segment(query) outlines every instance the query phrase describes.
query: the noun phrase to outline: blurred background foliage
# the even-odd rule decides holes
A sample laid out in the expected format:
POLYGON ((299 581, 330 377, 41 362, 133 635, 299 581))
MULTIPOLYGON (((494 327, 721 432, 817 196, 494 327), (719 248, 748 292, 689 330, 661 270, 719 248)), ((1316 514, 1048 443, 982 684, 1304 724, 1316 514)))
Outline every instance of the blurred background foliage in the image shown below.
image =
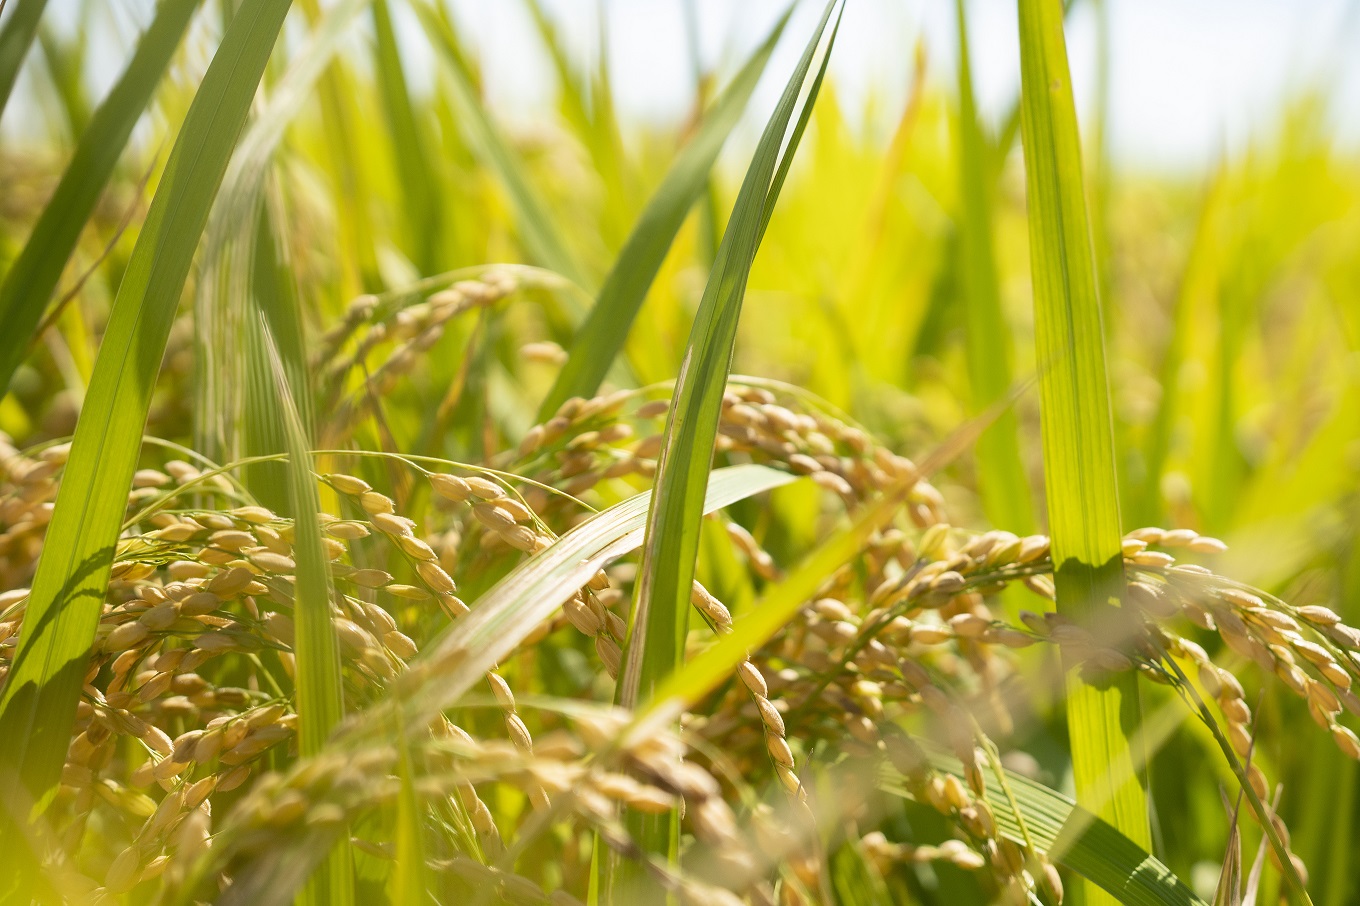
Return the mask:
MULTIPOLYGON (((417 371, 382 400, 382 421, 359 424, 354 443, 469 461, 520 438, 557 373, 553 363, 520 352, 528 342, 569 343, 572 329, 699 114, 740 61, 698 70, 690 113, 672 121, 622 119, 614 105, 608 56, 580 57, 562 16, 524 0, 538 40, 510 48, 486 43, 447 8, 422 0, 325 5, 303 0, 293 10, 255 106, 259 112, 281 86, 288 60, 333 17, 348 9, 342 46, 290 121, 263 177, 262 205, 293 279, 311 343, 358 295, 493 261, 549 267, 573 284, 454 324, 417 371), (486 101, 482 64, 489 55, 530 58, 553 78, 551 113, 506 111, 486 101), (431 416, 452 401, 460 414, 439 431, 431 416)), ((1197 167, 1143 168, 1109 153, 1107 93, 1085 115, 1087 180, 1103 292, 1125 529, 1147 524, 1188 527, 1230 542, 1221 571, 1296 603, 1324 603, 1355 624, 1360 612, 1360 148, 1336 135, 1337 107, 1325 83, 1273 105, 1249 137, 1197 167)), ((895 38, 915 73, 901 92, 846 92, 824 91, 752 272, 732 371, 787 382, 828 401, 897 451, 917 458, 1000 397, 987 367, 1005 361, 1003 389, 1036 373, 1022 168, 1014 112, 979 123, 960 93, 960 73, 927 63, 937 49, 909 28, 895 38), (974 315, 992 291, 995 317, 974 315), (995 277, 978 289, 979 266, 995 277)), ((22 445, 71 434, 116 289, 174 137, 233 4, 208 3, 198 13, 64 271, 47 318, 0 404, 0 428, 22 445)), ((75 28, 42 21, 0 144, 0 272, 16 257, 99 100, 87 76, 129 44, 145 11, 121 0, 80 0, 75 28)), ((1286 785, 1281 807, 1320 904, 1357 903, 1356 766, 1328 744, 1288 745, 1315 730, 1278 685, 1262 685, 1260 762, 1286 785)), ((752 137, 740 128, 666 258, 610 378, 612 387, 673 380, 752 137)), ((1234 784, 1211 739, 1196 722, 1153 720, 1172 694, 1152 688, 1144 701, 1155 751, 1150 768, 1157 852, 1177 874, 1211 890, 1227 837, 1218 788, 1234 784)), ((1028 391, 980 443, 938 477, 955 524, 1025 531, 1043 525, 1036 395, 1028 391), (1011 469, 1022 481, 987 485, 989 469, 1011 469)), ((204 270, 186 288, 153 405, 150 432, 222 457, 219 406, 203 371, 220 336, 203 323, 204 270)), ((813 499, 789 490, 760 519, 772 554, 805 551, 821 532, 813 499)), ((1018 741, 1039 760, 1040 775, 1061 788, 1067 769, 1061 704, 1037 700, 1018 741)), ((722 558, 701 556, 700 575, 739 612, 753 589, 725 583, 722 558)), ((1121 35, 1111 33, 1102 52, 1117 54, 1121 35)), ((760 93, 747 116, 763 120, 760 93)))

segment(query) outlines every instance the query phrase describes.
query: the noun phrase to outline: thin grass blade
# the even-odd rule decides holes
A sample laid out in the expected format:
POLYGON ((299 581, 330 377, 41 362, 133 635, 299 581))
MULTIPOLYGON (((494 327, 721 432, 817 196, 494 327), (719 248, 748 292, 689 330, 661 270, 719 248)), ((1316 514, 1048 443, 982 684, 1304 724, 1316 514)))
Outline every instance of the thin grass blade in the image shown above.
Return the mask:
MULTIPOLYGON (((294 420, 299 424, 304 450, 310 446, 312 389, 309 383, 301 309, 281 234, 275 228, 277 199, 268 199, 260 206, 251 266, 251 301, 253 309, 266 324, 265 331, 247 328, 242 336, 244 375, 241 451, 249 458, 292 452, 289 427, 294 420), (286 398, 278 389, 280 372, 285 382, 286 398)), ((248 489, 260 503, 281 514, 295 517, 290 462, 261 462, 245 468, 242 476, 248 489)))
MULTIPOLYGON (((319 80, 316 92, 320 107, 322 132, 324 137, 333 193, 336 199, 341 247, 345 249, 358 285, 349 287, 346 294, 352 296, 360 289, 369 292, 379 292, 383 287, 379 274, 376 241, 367 211, 371 177, 367 161, 360 150, 358 121, 364 113, 355 100, 355 76, 338 60, 332 62, 319 80)), ((335 11, 333 7, 323 12, 318 0, 300 0, 299 6, 313 28, 333 18, 335 11)))
MULTIPOLYGON (((608 53, 599 53, 599 70, 576 72, 568 55, 565 37, 538 0, 527 0, 527 6, 539 35, 548 51, 562 91, 560 107, 565 118, 590 155, 594 173, 601 182, 606 199, 602 212, 602 231, 607 241, 615 242, 627 227, 633 210, 628 190, 628 173, 619 126, 613 110, 611 86, 608 77, 608 53)), ((607 47, 606 9, 602 6, 597 8, 600 47, 607 47)))
POLYGON ((424 275, 438 272, 438 257, 443 241, 442 205, 426 133, 421 128, 403 70, 400 52, 387 0, 372 0, 375 43, 375 69, 390 137, 405 211, 402 220, 409 225, 411 258, 424 275))
MULTIPOLYGON (((959 45, 958 77, 959 89, 959 172, 962 213, 959 229, 960 277, 963 287, 966 357, 974 412, 981 411, 1007 394, 1012 383, 1010 338, 1012 334, 1003 312, 992 234, 992 188, 995 181, 974 98, 967 25, 963 0, 955 0, 959 45)), ((1033 515, 1027 478, 1018 443, 1018 423, 1013 411, 1006 409, 979 439, 976 450, 979 487, 983 509, 992 525, 1023 534, 1033 530, 1033 515)))
POLYGON ((5 109, 25 57, 37 32, 47 0, 14 0, 16 8, 0 33, 0 113, 5 109))
MULTIPOLYGON (((750 166, 702 300, 676 386, 659 459, 655 495, 651 506, 638 599, 629 629, 630 638, 621 684, 620 703, 630 708, 645 697, 679 664, 699 538, 699 508, 711 461, 719 411, 732 356, 742 297, 767 212, 776 199, 770 194, 784 136, 826 26, 837 4, 830 2, 765 131, 750 166)), ((810 93, 806 102, 809 107, 816 97, 810 93)), ((797 150, 792 142, 787 153, 797 150)))
MULTIPOLYGON (((826 8, 761 138, 740 191, 699 308, 681 366, 659 456, 654 497, 650 509, 637 596, 631 617, 616 701, 628 709, 647 699, 682 662, 700 533, 702 497, 711 465, 722 399, 734 351, 736 331, 751 265, 816 97, 839 24, 832 26, 819 69, 808 91, 786 149, 781 150, 803 88, 837 4, 832 0, 826 8)), ((673 860, 678 839, 678 816, 673 812, 660 815, 628 814, 628 830, 643 850, 673 860)), ((631 863, 617 872, 620 862, 607 861, 602 886, 607 898, 659 895, 652 880, 631 863)))
MULTIPOLYGON (((90 114, 89 103, 85 88, 85 67, 88 30, 83 24, 70 39, 59 36, 49 20, 40 25, 37 38, 45 67, 50 75, 60 101, 65 120, 73 135, 81 135, 87 127, 90 114)), ((88 12, 88 4, 84 4, 82 14, 88 12)))
MULTIPOLYGON (((278 318, 261 311, 255 324, 259 338, 258 345, 267 350, 287 458, 287 490, 295 527, 293 547, 297 573, 294 591, 294 639, 296 706, 299 719, 299 753, 306 758, 320 752, 344 713, 343 683, 338 643, 332 619, 332 588, 329 567, 318 520, 320 508, 307 437, 290 388, 292 381, 269 327, 278 318)), ((303 903, 345 906, 354 902, 352 859, 346 834, 328 856, 324 868, 309 879, 302 898, 303 903)))
MULTIPOLYGON (((194 412, 196 447, 214 460, 227 461, 283 451, 277 395, 268 358, 256 344, 251 325, 257 309, 264 311, 290 381, 290 389, 307 437, 311 434, 314 389, 305 355, 300 300, 283 237, 279 192, 269 181, 273 159, 287 129, 319 88, 323 103, 327 97, 328 68, 356 18, 369 0, 341 0, 321 14, 307 43, 297 50, 260 112, 247 128, 231 161, 207 227, 194 323, 199 368, 194 412)), ((288 505, 286 470, 277 462, 247 468, 247 483, 266 505, 285 512, 288 505)))
POLYGON ((424 810, 414 784, 415 777, 409 747, 404 737, 399 737, 398 745, 399 759, 397 768, 400 787, 397 801, 395 859, 388 887, 392 904, 423 903, 431 886, 425 863, 425 848, 423 844, 424 824, 424 810))
POLYGON ((1132 518, 1139 524, 1158 524, 1162 514, 1162 479, 1171 452, 1176 419, 1183 415, 1178 384, 1193 330, 1194 312, 1217 293, 1220 261, 1219 232, 1225 209, 1225 175, 1220 165, 1206 188, 1190 250, 1181 276, 1173 313, 1173 321, 1165 347, 1162 351, 1158 379, 1165 392, 1161 395, 1145 448, 1144 483, 1133 505, 1132 518))

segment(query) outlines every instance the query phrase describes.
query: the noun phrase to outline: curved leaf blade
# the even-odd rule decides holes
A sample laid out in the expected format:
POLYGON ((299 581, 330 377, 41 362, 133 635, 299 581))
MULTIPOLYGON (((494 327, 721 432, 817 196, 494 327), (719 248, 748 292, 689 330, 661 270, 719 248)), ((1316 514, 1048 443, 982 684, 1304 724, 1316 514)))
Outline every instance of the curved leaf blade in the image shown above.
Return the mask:
MULTIPOLYGON (((627 709, 648 698, 683 661, 691 594, 699 543, 702 497, 711 465, 723 397, 735 347, 736 332, 750 270, 792 158, 816 100, 839 25, 839 16, 830 32, 818 70, 785 147, 785 137, 837 1, 830 0, 763 133, 739 193, 700 304, 682 362, 659 454, 655 490, 649 510, 640 577, 629 625, 616 701, 627 709)), ((678 815, 674 811, 659 815, 627 814, 629 833, 645 851, 674 860, 679 836, 678 815)), ((609 901, 662 894, 636 864, 610 859, 605 865, 601 885, 609 901)))
POLYGON ((371 7, 375 39, 374 68, 390 138, 406 215, 412 259, 422 274, 438 273, 438 261, 442 248, 444 227, 443 202, 438 193, 438 175, 432 163, 433 156, 405 78, 399 45, 387 0, 373 0, 371 7))
MULTIPOLYGON (((286 466, 287 495, 294 520, 294 550, 296 565, 294 596, 294 644, 297 712, 299 719, 299 752, 304 758, 320 752, 344 713, 343 685, 338 642, 332 620, 332 587, 329 565, 318 521, 320 506, 306 434, 290 388, 290 376, 269 328, 267 313, 259 311, 254 326, 269 360, 284 444, 288 455, 286 466)), ((305 903, 346 905, 354 903, 352 857, 346 835, 327 858, 324 871, 311 877, 302 898, 305 903)))
MULTIPOLYGON (((640 493, 597 514, 521 564, 478 599, 474 607, 411 665, 415 676, 437 672, 425 683, 425 692, 408 696, 419 707, 407 718, 423 725, 439 710, 452 704, 520 643, 537 626, 559 608, 602 567, 641 546, 652 492, 640 493)), ((797 480, 797 476, 755 464, 745 464, 712 471, 702 505, 706 514, 751 496, 797 480)))
MULTIPOLYGON (((988 163, 988 150, 976 107, 964 0, 956 0, 955 7, 959 46, 958 77, 959 109, 959 139, 958 172, 962 211, 958 230, 968 376, 974 412, 980 411, 1007 394, 1012 384, 1011 331, 1004 315, 993 238, 994 169, 988 163)), ((1022 534, 1032 530, 1033 519, 1028 480, 1018 444, 1018 419, 1010 410, 1001 413, 991 427, 978 439, 976 455, 981 503, 991 524, 1022 534)))
MULTIPOLYGON (((627 708, 649 695, 680 661, 698 545, 700 505, 711 462, 721 404, 735 344, 737 325, 749 271, 778 188, 781 144, 825 28, 837 3, 831 0, 762 136, 733 210, 733 214, 698 311, 676 385, 659 458, 655 492, 648 516, 647 535, 637 601, 631 619, 619 700, 627 708)), ((816 82, 806 101, 804 116, 816 97, 816 82)), ((796 133, 786 152, 790 158, 796 149, 796 133)), ((829 55, 830 45, 822 61, 823 72, 829 55)))

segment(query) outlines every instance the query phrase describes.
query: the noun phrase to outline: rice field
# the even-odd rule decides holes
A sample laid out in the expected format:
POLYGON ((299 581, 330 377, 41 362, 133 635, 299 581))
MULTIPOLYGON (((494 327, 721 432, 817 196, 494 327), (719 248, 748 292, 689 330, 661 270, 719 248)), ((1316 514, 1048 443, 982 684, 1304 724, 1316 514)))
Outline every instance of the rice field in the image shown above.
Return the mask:
POLYGON ((1247 145, 1189 176, 1117 166, 1105 141, 1105 96, 1090 115, 1074 103, 1062 0, 1018 0, 1020 94, 1000 121, 980 114, 963 0, 946 78, 919 41, 909 90, 880 136, 827 75, 851 3, 805 1, 729 64, 701 73, 683 122, 638 124, 617 113, 608 65, 575 59, 563 22, 528 0, 537 57, 555 77, 555 114, 529 126, 487 99, 484 46, 447 6, 427 0, 159 0, 130 42, 55 25, 45 0, 9 0, 0 14, 0 110, 37 112, 51 129, 0 141, 0 903, 105 904, 1044 904, 1159 906, 1360 903, 1357 765, 1360 753, 1360 192, 1360 153, 1330 126, 1340 115, 1324 90, 1285 100, 1247 145), (86 76, 112 41, 123 53, 107 92, 91 93, 86 76))

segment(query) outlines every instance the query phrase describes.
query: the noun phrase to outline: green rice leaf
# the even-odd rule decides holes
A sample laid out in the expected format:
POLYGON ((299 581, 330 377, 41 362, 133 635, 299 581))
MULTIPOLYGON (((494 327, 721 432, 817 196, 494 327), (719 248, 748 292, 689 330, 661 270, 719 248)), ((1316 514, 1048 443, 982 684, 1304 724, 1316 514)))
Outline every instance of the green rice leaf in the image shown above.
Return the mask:
MULTIPOLYGON (((1148 851, 1104 821, 1057 792, 1014 772, 1005 771, 1005 781, 1021 813, 1017 816, 1006 796, 992 794, 987 797, 1002 835, 1024 845, 1020 821, 1037 848, 1051 860, 1087 879, 1124 906, 1206 906, 1205 902, 1148 851)), ((932 767, 964 779, 962 764, 954 757, 931 747, 925 750, 932 767)), ((880 777, 880 787, 888 793, 910 798, 903 777, 887 766, 880 777)))
MULTIPOLYGON (((246 311, 264 319, 268 333, 247 330, 243 339, 245 376, 241 449, 247 459, 292 451, 288 426, 296 420, 306 449, 312 437, 312 391, 305 351, 304 325, 297 292, 282 231, 274 226, 280 219, 277 198, 267 198, 260 206, 251 266, 251 305, 246 311), (279 393, 277 373, 284 375, 286 399, 279 393)), ((246 486, 261 504, 289 516, 296 516, 290 483, 291 464, 280 462, 262 462, 242 470, 246 486)))
MULTIPOLYGON (((360 125, 365 110, 356 102, 356 78, 339 59, 331 62, 317 83, 316 94, 320 110, 321 128, 337 212, 340 243, 350 261, 350 271, 364 291, 379 292, 384 288, 380 278, 374 229, 367 211, 372 175, 360 141, 360 125)), ((317 0, 301 0, 298 5, 313 28, 334 18, 337 9, 332 7, 323 12, 317 0)), ((350 295, 356 290, 347 288, 350 295)))
MULTIPOLYGON (((1119 616, 1124 580, 1111 413, 1096 272, 1082 184, 1082 161, 1063 31, 1063 10, 1061 0, 1019 0, 1022 77, 1022 136, 1025 155, 1045 478, 1059 612, 1091 627, 1113 647, 1124 643, 1119 616)), ((1128 740, 1137 726, 1139 709, 1136 676, 1128 672, 1100 689, 1085 683, 1072 671, 1068 680, 1068 728, 1078 800, 1144 849, 1151 845, 1146 796, 1136 773, 1128 740)), ((1090 890, 1089 903, 1110 902, 1108 895, 1090 890)))
POLYGON ((0 736, 9 740, 0 754, 6 809, 0 827, 0 846, 12 853, 33 807, 44 808, 58 782, 77 702, 102 608, 152 392, 180 296, 213 201, 290 2, 286 0, 246 0, 234 15, 185 119, 116 298, 78 425, 32 588, 12 669, 0 703, 0 736))
POLYGON ((85 128, 72 159, 23 248, 0 285, 0 321, 6 328, 0 335, 0 392, 7 388, 14 371, 19 364, 84 227, 108 181, 136 123, 165 72, 197 6, 198 0, 165 0, 159 8, 125 70, 85 128))
MULTIPOLYGON (((648 697, 683 661, 691 592, 699 543, 702 497, 711 464, 722 400, 734 350, 737 325, 751 265, 820 86, 839 22, 832 28, 822 59, 786 147, 780 152, 802 90, 837 4, 830 0, 760 140, 737 199, 688 340, 663 437, 638 586, 615 699, 629 709, 648 697)), ((660 815, 628 814, 628 830, 644 851, 675 859, 679 817, 672 812, 660 815)), ((609 900, 620 894, 634 898, 661 893, 635 864, 616 874, 612 860, 606 864, 603 888, 609 900)))
MULTIPOLYGON (((699 538, 700 503, 711 463, 718 418, 733 351, 742 298, 767 210, 774 205, 773 185, 783 140, 802 86, 836 3, 830 2, 789 83, 755 153, 703 297, 676 386, 658 464, 655 495, 651 508, 637 603, 631 623, 619 703, 630 708, 649 694, 680 662, 699 538)), ((815 100, 815 91, 808 94, 807 107, 815 100)), ((790 156, 797 148, 792 141, 786 151, 790 156)))
POLYGON ((573 338, 567 360, 541 406, 538 420, 546 420, 571 396, 592 397, 600 387, 620 350, 662 263, 695 200, 703 195, 715 159, 742 114, 791 13, 786 12, 718 99, 707 110, 700 126, 676 159, 637 222, 604 283, 593 307, 573 338))
MULTIPOLYGON (((629 174, 623 152, 623 140, 612 102, 612 90, 608 80, 608 54, 599 54, 599 70, 578 73, 572 65, 564 37, 543 8, 540 0, 527 0, 526 4, 539 35, 548 51, 562 91, 560 106, 564 117, 591 156, 593 172, 602 184, 606 200, 602 213, 601 230, 607 240, 615 242, 627 227, 633 212, 628 190, 629 174)), ((598 17, 600 25, 600 46, 606 46, 605 15, 602 9, 598 17)))
POLYGON ((425 849, 423 845, 424 824, 424 808, 416 792, 414 781, 415 777, 408 744, 404 736, 398 735, 399 760, 397 767, 400 788, 397 800, 395 858, 388 886, 392 903, 401 904, 422 902, 431 888, 425 863, 425 849))
POLYGON ((82 135, 89 124, 90 106, 84 81, 87 50, 89 2, 84 2, 80 10, 81 24, 69 39, 59 35, 49 19, 40 25, 37 38, 44 65, 52 80, 67 124, 72 135, 82 135))
POLYGON ((1162 517, 1162 480, 1171 451, 1176 419, 1183 416, 1179 380, 1191 342, 1195 310, 1218 292, 1218 272, 1221 266, 1220 229, 1225 213, 1225 175, 1220 168, 1209 182, 1200 209, 1193 240, 1182 272, 1172 314, 1172 324, 1167 341, 1161 352, 1158 380, 1164 391, 1160 396, 1145 448, 1144 481, 1136 500, 1132 501, 1135 524, 1156 524, 1162 517))

